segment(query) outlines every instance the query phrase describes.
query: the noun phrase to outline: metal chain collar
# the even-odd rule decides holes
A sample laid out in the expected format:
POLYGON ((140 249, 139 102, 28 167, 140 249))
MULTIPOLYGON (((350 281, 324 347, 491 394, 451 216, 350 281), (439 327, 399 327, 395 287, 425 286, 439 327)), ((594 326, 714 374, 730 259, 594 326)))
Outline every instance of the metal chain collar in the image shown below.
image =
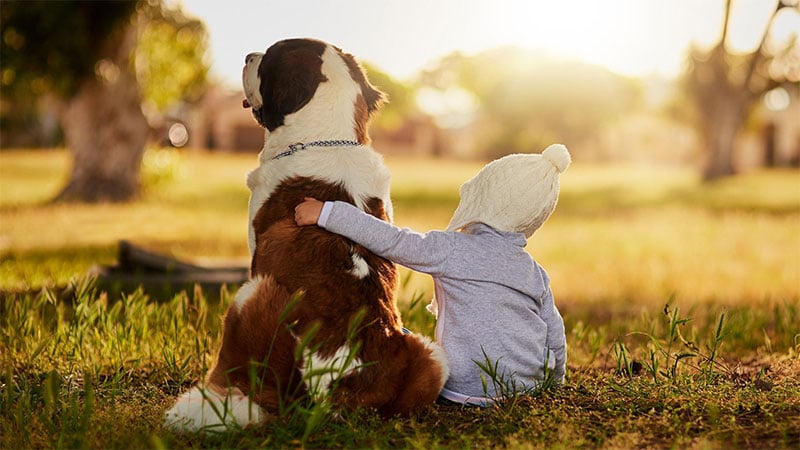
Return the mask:
POLYGON ((274 156, 271 160, 274 160, 289 156, 301 150, 311 147, 331 147, 354 146, 361 146, 361 144, 355 141, 349 140, 326 140, 324 141, 315 141, 307 143, 302 143, 300 142, 289 145, 289 149, 274 156))

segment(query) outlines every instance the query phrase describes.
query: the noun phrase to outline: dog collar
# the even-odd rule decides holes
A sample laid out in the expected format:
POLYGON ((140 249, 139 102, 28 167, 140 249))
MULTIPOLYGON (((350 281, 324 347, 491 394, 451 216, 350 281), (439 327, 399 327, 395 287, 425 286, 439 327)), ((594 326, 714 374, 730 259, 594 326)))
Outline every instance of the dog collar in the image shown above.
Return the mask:
POLYGON ((278 154, 270 159, 275 160, 289 156, 301 150, 311 147, 331 147, 354 146, 360 146, 363 144, 350 140, 326 140, 324 141, 315 141, 307 143, 299 142, 288 145, 289 149, 278 154))

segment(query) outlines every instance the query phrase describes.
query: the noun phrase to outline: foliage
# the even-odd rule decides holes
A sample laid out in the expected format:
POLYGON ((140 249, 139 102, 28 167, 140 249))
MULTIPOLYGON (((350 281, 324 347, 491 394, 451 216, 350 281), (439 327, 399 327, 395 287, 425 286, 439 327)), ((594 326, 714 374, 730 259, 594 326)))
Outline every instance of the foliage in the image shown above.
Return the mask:
POLYGON ((414 90, 407 84, 394 79, 389 75, 371 64, 365 63, 362 65, 366 71, 369 81, 387 95, 387 103, 383 106, 374 123, 377 127, 389 130, 393 130, 400 126, 404 120, 415 115, 416 111, 416 106, 414 100, 414 90))
POLYGON ((421 75, 420 84, 442 90, 456 86, 473 93, 479 101, 479 120, 484 142, 477 147, 489 149, 486 156, 495 157, 506 153, 525 152, 544 147, 553 142, 579 143, 595 133, 598 128, 638 105, 640 93, 637 86, 633 81, 614 74, 603 68, 578 62, 558 60, 543 54, 514 47, 502 47, 471 56, 455 53, 442 58, 436 66, 421 75))
POLYGON ((141 12, 143 18, 140 23, 138 43, 135 52, 137 78, 141 86, 146 105, 162 113, 176 102, 181 100, 190 102, 198 99, 204 93, 209 65, 207 52, 208 46, 208 34, 202 21, 198 19, 187 17, 182 10, 170 7, 159 1, 152 1, 145 4, 141 12))
POLYGON ((717 360, 720 345, 723 341, 724 333, 723 329, 725 314, 721 313, 713 335, 709 341, 707 348, 707 353, 703 353, 696 344, 686 339, 680 329, 689 322, 691 318, 680 318, 678 307, 671 310, 668 303, 663 312, 668 321, 665 338, 661 339, 654 335, 654 331, 636 333, 647 337, 649 341, 645 352, 639 361, 632 359, 626 346, 621 342, 617 342, 614 347, 618 372, 630 377, 644 368, 655 384, 659 383, 662 378, 675 379, 679 377, 681 367, 688 367, 693 369, 707 381, 713 381, 719 372, 730 375, 733 371, 717 360), (699 359, 699 364, 692 364, 699 359))
MULTIPOLYGON (((81 80, 95 75, 96 63, 106 56, 112 43, 107 38, 119 38, 128 21, 137 10, 138 1, 118 1, 107 3, 88 1, 61 1, 57 2, 4 2, 0 8, 2 14, 3 32, 0 44, 0 58, 3 62, 1 82, 4 92, 24 97, 38 97, 46 93, 54 93, 66 98, 75 93, 81 80)), ((139 47, 136 52, 137 73, 146 97, 161 109, 180 98, 198 98, 204 85, 208 66, 206 59, 208 36, 202 21, 186 17, 180 9, 172 9, 157 1, 141 3, 142 16, 139 47)))
POLYGON ((136 1, 120 1, 108 3, 75 0, 55 2, 1 2, 0 13, 3 25, 2 40, 0 44, 0 58, 3 62, 2 82, 4 90, 28 92, 37 96, 51 91, 68 98, 75 93, 81 80, 94 75, 96 62, 105 57, 109 49, 109 40, 121 39, 121 33, 137 6, 136 1))

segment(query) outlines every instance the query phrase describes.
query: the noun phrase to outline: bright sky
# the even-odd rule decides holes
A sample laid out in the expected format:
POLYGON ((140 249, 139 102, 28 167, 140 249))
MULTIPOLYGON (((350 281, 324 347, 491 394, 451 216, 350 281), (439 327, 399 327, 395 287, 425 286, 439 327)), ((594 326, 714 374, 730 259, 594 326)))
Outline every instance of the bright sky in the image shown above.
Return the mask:
MULTIPOLYGON (((681 70, 689 44, 693 41, 706 46, 715 43, 721 32, 724 0, 280 0, 173 0, 183 4, 184 10, 206 22, 211 38, 212 75, 237 88, 245 55, 253 51, 263 51, 275 41, 292 37, 314 37, 331 43, 401 80, 408 79, 426 65, 455 50, 471 54, 493 47, 510 44, 541 50, 564 59, 574 59, 605 66, 618 73, 633 76, 661 75, 674 76, 681 70)), ((736 51, 752 50, 760 39, 770 12, 779 0, 733 0, 731 44, 736 51)), ((800 13, 784 10, 776 24, 775 35, 783 39, 792 33, 800 33, 800 13)))

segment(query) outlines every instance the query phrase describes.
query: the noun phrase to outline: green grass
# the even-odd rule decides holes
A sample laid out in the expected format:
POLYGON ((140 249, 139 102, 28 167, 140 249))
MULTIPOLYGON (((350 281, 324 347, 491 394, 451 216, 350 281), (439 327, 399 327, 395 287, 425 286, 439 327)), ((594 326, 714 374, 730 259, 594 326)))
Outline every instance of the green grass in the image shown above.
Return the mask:
MULTIPOLYGON (((167 302, 153 302, 139 292, 112 302, 85 283, 74 287, 76 301, 71 308, 47 293, 6 299, 0 325, 0 351, 2 364, 0 406, 0 448, 55 447, 136 448, 153 447, 413 447, 597 447, 679 446, 792 447, 798 444, 800 396, 798 342, 773 342, 772 353, 749 352, 741 367, 730 356, 717 358, 718 365, 703 367, 712 348, 729 355, 748 345, 730 334, 732 325, 717 328, 718 322, 690 324, 668 316, 646 317, 614 325, 626 331, 619 333, 604 325, 580 323, 569 326, 570 359, 567 386, 509 400, 505 406, 484 410, 445 406, 431 407, 410 418, 384 421, 367 412, 347 414, 338 419, 326 418, 306 435, 311 410, 295 407, 292 414, 255 428, 211 436, 175 434, 161 429, 161 416, 178 394, 203 377, 219 344, 219 316, 233 295, 223 292, 221 303, 208 303, 201 292, 179 294, 167 302), (673 325, 682 329, 681 335, 693 340, 700 356, 685 357, 676 363, 673 354, 689 350, 676 342, 673 325), (649 374, 646 357, 653 348, 666 373, 649 374), (627 350, 626 359, 614 352, 621 345, 627 350)), ((780 326, 796 326, 797 306, 786 305, 775 311, 738 311, 752 326, 784 320, 794 314, 795 322, 780 326)), ((421 318, 405 315, 407 325, 415 329, 426 327, 421 318)))
MULTIPOLYGON (((237 287, 211 293, 197 289, 157 301, 138 290, 113 299, 98 291, 83 276, 94 263, 113 264, 117 239, 124 239, 186 259, 241 261, 246 264, 247 172, 255 165, 255 155, 216 155, 155 150, 147 153, 145 169, 146 189, 141 199, 129 205, 48 204, 67 175, 69 162, 64 152, 0 151, 0 448, 343 447, 391 448, 484 447, 542 448, 563 447, 797 448, 800 444, 800 275, 800 178, 795 171, 762 171, 704 186, 690 170, 633 166, 585 166, 578 162, 562 177, 562 195, 554 217, 530 240, 528 248, 548 271, 568 332, 569 357, 566 387, 513 398, 500 408, 476 409, 435 405, 411 417, 383 420, 366 411, 316 421, 312 408, 296 404, 292 413, 258 427, 210 436, 175 434, 161 428, 162 415, 179 393, 203 378, 220 344, 220 318, 237 287)), ((396 223, 422 230, 445 227, 458 201, 458 185, 480 168, 478 163, 386 158, 392 172, 396 223)), ((434 323, 423 307, 431 298, 430 279, 404 271, 398 302, 407 327, 431 336, 434 323)))

